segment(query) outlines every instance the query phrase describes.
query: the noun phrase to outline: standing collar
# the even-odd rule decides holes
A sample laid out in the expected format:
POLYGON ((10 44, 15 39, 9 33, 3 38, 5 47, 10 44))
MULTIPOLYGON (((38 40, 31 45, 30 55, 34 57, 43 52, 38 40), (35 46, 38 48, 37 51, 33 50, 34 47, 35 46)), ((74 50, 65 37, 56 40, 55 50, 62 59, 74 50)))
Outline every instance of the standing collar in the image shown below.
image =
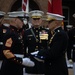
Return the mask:
POLYGON ((59 26, 59 27, 56 28, 52 31, 56 32, 57 32, 57 31, 62 29, 63 28, 59 26))
POLYGON ((38 30, 44 28, 42 26, 35 28, 34 26, 32 27, 34 30, 38 30))
POLYGON ((11 30, 18 32, 19 30, 15 27, 10 25, 11 30))

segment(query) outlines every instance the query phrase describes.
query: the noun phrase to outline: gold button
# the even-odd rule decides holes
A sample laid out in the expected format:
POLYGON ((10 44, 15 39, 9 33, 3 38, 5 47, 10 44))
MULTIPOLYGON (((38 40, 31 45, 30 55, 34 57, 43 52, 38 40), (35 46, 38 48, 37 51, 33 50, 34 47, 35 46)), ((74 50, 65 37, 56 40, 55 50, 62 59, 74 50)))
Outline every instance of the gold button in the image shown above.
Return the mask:
POLYGON ((38 35, 35 36, 38 37, 38 35))
POLYGON ((18 60, 17 61, 18 63, 18 60))
POLYGON ((38 46, 35 47, 38 48, 38 46))
POLYGON ((40 30, 40 27, 39 28, 40 30))
POLYGON ((22 63, 21 61, 20 64, 22 63))
POLYGON ((35 49, 36 52, 38 49, 35 49))
POLYGON ((14 60, 16 60, 15 57, 14 60))
POLYGON ((38 32, 38 30, 35 31, 38 32))
POLYGON ((40 39, 40 44, 42 42, 40 39))
POLYGON ((23 43, 22 40, 21 43, 23 43))
POLYGON ((38 42, 38 39, 36 39, 36 42, 38 42))
POLYGON ((28 39, 31 40, 31 38, 28 39))

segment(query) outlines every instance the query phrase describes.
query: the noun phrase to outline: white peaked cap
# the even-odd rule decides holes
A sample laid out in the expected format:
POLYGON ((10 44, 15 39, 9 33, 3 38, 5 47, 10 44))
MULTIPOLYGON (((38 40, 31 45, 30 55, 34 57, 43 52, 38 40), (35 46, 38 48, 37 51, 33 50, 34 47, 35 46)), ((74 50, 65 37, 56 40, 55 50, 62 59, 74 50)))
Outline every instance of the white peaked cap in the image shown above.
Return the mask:
POLYGON ((72 25, 66 25, 67 28, 72 28, 74 26, 72 25))
POLYGON ((60 20, 64 20, 62 19, 66 17, 63 16, 58 14, 48 13, 47 11, 47 20, 53 20, 51 19, 60 20))
POLYGON ((0 15, 5 15, 6 13, 2 11, 0 11, 0 15))
POLYGON ((35 18, 41 18, 44 14, 44 12, 39 10, 34 10, 29 13, 30 17, 35 18))
POLYGON ((29 14, 23 11, 16 11, 14 12, 10 12, 6 13, 10 16, 8 17, 25 17, 27 15, 25 14, 29 14))

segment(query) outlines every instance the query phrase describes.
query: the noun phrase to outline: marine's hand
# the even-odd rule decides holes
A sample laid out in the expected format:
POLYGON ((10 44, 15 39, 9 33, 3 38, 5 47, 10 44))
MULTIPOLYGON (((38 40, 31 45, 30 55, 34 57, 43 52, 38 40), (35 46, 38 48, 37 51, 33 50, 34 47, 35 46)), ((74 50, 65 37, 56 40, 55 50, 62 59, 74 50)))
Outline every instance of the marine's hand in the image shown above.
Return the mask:
POLYGON ((44 58, 45 57, 41 56, 38 55, 39 51, 34 51, 36 52, 32 52, 31 54, 34 58, 35 59, 40 62, 44 62, 44 58))
POLYGON ((34 62, 29 59, 31 58, 23 58, 22 61, 23 59, 23 63, 21 63, 25 66, 32 67, 34 67, 35 63, 34 62))
POLYGON ((39 51, 34 51, 36 52, 32 52, 31 55, 37 55, 39 51))
POLYGON ((37 57, 34 57, 37 61, 42 62, 43 62, 45 61, 37 57))

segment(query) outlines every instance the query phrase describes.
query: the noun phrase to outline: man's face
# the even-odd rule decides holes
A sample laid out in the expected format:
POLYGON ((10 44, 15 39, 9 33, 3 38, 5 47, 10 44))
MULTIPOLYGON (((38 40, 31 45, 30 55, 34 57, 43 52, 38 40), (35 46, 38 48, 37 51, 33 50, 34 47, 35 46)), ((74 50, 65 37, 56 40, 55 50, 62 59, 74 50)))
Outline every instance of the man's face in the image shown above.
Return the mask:
POLYGON ((23 24, 23 22, 18 18, 12 18, 11 21, 11 25, 14 26, 19 29, 22 28, 23 24))
POLYGON ((61 26, 62 22, 62 20, 54 20, 50 22, 48 22, 48 25, 49 29, 53 30, 58 27, 61 26))
POLYGON ((48 27, 51 31, 52 30, 56 27, 56 22, 54 21, 50 22, 48 22, 48 27))
POLYGON ((22 28, 23 27, 23 23, 20 19, 16 18, 15 22, 18 28, 22 28))
POLYGON ((40 18, 32 18, 32 20, 31 21, 33 26, 40 26, 42 22, 42 19, 40 18))

